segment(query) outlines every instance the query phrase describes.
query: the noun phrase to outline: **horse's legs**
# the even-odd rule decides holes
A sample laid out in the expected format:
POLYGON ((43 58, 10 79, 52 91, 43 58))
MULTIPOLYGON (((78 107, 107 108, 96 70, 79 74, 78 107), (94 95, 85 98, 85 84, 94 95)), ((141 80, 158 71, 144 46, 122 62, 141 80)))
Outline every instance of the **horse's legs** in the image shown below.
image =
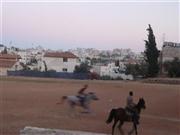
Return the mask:
POLYGON ((114 123, 112 127, 112 135, 114 135, 114 130, 116 125, 118 121, 119 120, 114 119, 114 123))
POLYGON ((69 102, 69 111, 70 117, 74 117, 75 109, 74 110, 75 106, 73 102, 69 102))
POLYGON ((135 122, 133 123, 134 125, 134 127, 136 135, 138 134, 137 131, 137 126, 135 122))
POLYGON ((136 134, 137 135, 137 126, 135 122, 133 122, 133 126, 132 130, 127 134, 130 135, 134 132, 134 129, 136 134))
POLYGON ((121 120, 118 127, 121 134, 124 135, 124 132, 121 127, 122 127, 122 126, 124 122, 122 121, 121 120))
POLYGON ((92 109, 91 111, 89 104, 83 104, 85 105, 81 106, 83 109, 82 113, 92 113, 92 109))
POLYGON ((91 113, 90 112, 89 106, 84 104, 82 107, 83 107, 85 111, 83 112, 87 113, 91 113))
POLYGON ((128 135, 130 135, 134 132, 135 128, 134 125, 134 121, 133 124, 132 128, 128 133, 128 135))

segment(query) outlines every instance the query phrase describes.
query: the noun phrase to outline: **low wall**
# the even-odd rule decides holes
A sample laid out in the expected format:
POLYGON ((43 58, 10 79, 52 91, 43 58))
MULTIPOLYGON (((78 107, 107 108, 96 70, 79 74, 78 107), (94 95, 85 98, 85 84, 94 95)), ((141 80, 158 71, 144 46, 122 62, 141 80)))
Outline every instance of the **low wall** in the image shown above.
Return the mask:
POLYGON ((106 135, 108 134, 96 133, 86 132, 78 131, 74 131, 70 130, 72 131, 67 130, 55 129, 47 129, 43 128, 31 127, 25 127, 24 129, 20 131, 20 135, 106 135))
POLYGON ((89 74, 87 73, 73 73, 61 72, 49 71, 45 72, 35 71, 7 71, 7 75, 10 76, 19 76, 34 77, 47 77, 56 78, 71 79, 89 79, 89 74))
POLYGON ((175 84, 180 85, 180 78, 175 79, 171 78, 150 78, 152 79, 148 79, 142 80, 142 82, 147 83, 153 83, 166 84, 175 84))

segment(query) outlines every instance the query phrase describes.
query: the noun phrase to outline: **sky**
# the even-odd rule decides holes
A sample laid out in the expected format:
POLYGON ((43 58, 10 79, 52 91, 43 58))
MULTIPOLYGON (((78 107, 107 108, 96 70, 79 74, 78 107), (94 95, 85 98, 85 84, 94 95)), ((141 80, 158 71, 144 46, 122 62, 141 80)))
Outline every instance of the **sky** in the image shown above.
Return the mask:
POLYGON ((47 1, 40 0, 37 2, 30 0, 27 1, 23 0, 19 1, 15 0, 1 0, 1 22, 0 20, 1 28, 1 38, 0 43, 9 46, 14 46, 22 48, 27 48, 41 45, 45 48, 56 49, 61 49, 65 50, 78 47, 85 48, 94 48, 102 50, 111 50, 115 48, 129 48, 136 52, 140 52, 144 50, 145 46, 144 40, 146 40, 148 32, 145 30, 148 28, 148 24, 151 24, 156 38, 157 47, 161 49, 163 40, 175 42, 180 42, 180 3, 166 0, 155 2, 134 1, 133 0, 125 2, 125 1, 118 2, 114 1, 102 0, 91 2, 86 2, 71 0, 71 2, 47 1))

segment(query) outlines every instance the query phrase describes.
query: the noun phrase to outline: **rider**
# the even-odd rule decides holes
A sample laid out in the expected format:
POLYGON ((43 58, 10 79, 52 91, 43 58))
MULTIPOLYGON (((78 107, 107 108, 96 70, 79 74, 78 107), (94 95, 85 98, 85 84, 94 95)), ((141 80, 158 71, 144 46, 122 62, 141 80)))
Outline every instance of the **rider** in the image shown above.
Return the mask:
POLYGON ((135 121, 138 125, 139 123, 139 117, 136 109, 135 108, 136 105, 133 101, 133 92, 131 91, 130 90, 129 95, 127 98, 127 107, 126 105, 127 110, 131 112, 133 116, 131 117, 133 117, 133 121, 135 121))
POLYGON ((77 97, 79 98, 81 105, 84 105, 84 101, 85 99, 86 93, 83 92, 88 88, 88 85, 86 84, 85 83, 84 87, 79 90, 78 93, 77 97))

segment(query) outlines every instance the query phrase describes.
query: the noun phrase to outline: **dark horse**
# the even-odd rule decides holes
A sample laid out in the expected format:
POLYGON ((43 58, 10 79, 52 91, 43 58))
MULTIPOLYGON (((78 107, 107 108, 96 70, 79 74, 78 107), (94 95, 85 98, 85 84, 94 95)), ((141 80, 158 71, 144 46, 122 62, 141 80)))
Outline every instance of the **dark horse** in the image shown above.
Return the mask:
MULTIPOLYGON (((125 121, 126 122, 132 122, 133 124, 133 129, 127 134, 131 135, 134 131, 135 129, 136 135, 137 135, 137 123, 133 120, 132 115, 129 115, 126 110, 127 109, 121 108, 115 108, 117 109, 112 109, 106 122, 107 124, 111 123, 114 118, 114 123, 112 127, 112 135, 114 135, 114 129, 118 121, 119 121, 119 123, 118 127, 121 134, 125 134, 124 133, 121 128, 125 121)), ((135 107, 134 109, 137 111, 138 115, 139 116, 140 116, 141 110, 141 109, 145 109, 146 108, 144 99, 142 98, 140 98, 138 103, 135 107)))

